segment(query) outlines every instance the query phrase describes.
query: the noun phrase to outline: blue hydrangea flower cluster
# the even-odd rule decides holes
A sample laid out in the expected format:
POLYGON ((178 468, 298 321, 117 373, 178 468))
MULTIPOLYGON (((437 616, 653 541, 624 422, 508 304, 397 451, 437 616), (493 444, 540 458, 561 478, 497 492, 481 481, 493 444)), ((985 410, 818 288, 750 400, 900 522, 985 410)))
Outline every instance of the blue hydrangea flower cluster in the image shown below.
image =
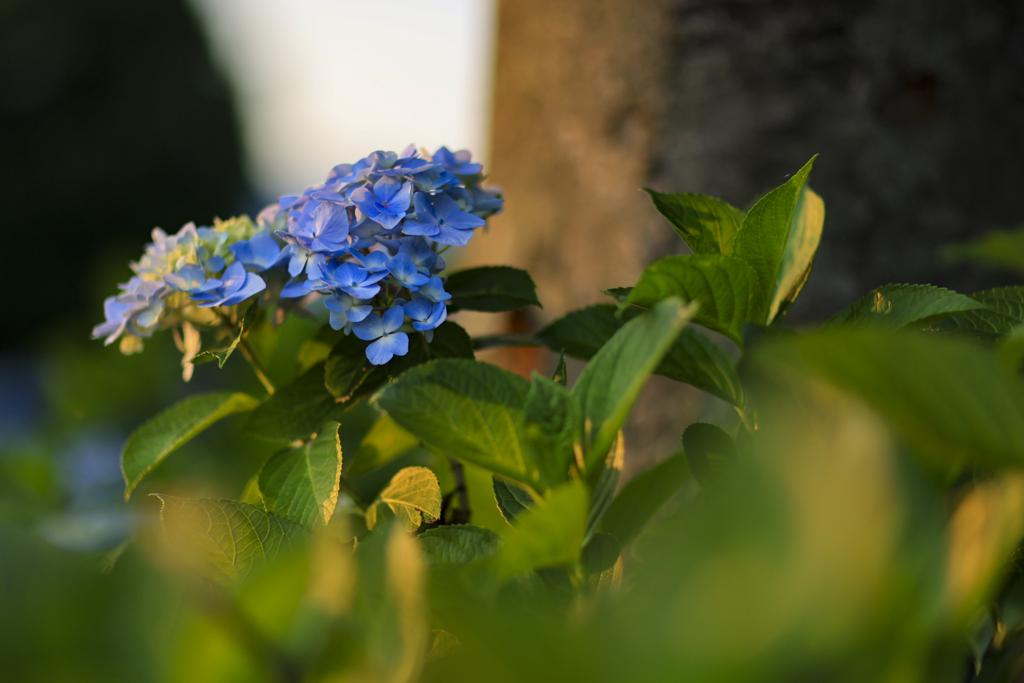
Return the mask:
POLYGON ((431 342, 434 330, 446 320, 449 296, 439 275, 446 266, 440 253, 452 246, 465 246, 479 227, 502 208, 503 200, 497 188, 484 188, 482 166, 472 162, 469 151, 450 152, 445 146, 430 154, 411 146, 401 153, 377 151, 353 164, 341 164, 332 169, 325 182, 284 198, 260 211, 255 224, 245 216, 198 228, 190 223, 173 236, 156 229, 143 257, 131 266, 136 276, 120 287, 123 293, 105 300, 106 321, 93 329, 93 338, 105 337, 107 345, 121 337, 121 349, 128 354, 141 349, 142 340, 160 328, 181 324, 218 325, 218 316, 203 315, 202 309, 235 306, 260 293, 269 300, 325 297, 332 327, 370 342, 365 354, 377 366, 409 352, 409 331, 422 332, 431 342))

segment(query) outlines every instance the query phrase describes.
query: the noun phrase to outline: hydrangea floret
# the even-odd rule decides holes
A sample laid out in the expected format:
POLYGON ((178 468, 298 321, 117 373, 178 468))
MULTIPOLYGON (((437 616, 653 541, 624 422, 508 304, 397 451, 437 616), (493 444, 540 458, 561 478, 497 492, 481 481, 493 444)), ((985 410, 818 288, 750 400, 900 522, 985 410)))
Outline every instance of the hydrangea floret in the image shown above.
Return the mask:
MULTIPOLYGON (((499 189, 483 186, 483 169, 466 150, 454 152, 443 146, 433 153, 410 146, 400 153, 377 151, 352 164, 335 165, 324 182, 295 195, 287 195, 260 211, 255 222, 244 215, 203 228, 188 223, 172 236, 156 228, 141 258, 130 265, 135 275, 104 303, 105 322, 95 327, 92 336, 109 344, 119 339, 124 354, 142 350, 142 340, 163 328, 177 328, 195 338, 194 330, 230 327, 242 318, 240 310, 258 296, 261 308, 276 308, 281 312, 322 302, 332 328, 370 342, 365 354, 377 366, 409 352, 409 333, 422 333, 430 343, 435 329, 445 321, 450 295, 444 288, 442 252, 452 246, 465 246, 487 219, 502 210, 503 201, 499 189)), ((189 354, 198 352, 200 342, 189 343, 189 354)))

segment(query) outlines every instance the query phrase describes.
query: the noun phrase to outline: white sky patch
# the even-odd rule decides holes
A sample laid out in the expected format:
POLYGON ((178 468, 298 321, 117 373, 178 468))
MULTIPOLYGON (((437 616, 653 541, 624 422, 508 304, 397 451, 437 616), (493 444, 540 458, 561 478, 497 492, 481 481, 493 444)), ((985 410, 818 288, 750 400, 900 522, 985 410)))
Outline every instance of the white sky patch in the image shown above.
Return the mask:
POLYGON ((205 27, 215 57, 234 85, 252 181, 268 200, 322 181, 335 164, 354 161, 377 149, 400 151, 411 142, 432 149, 442 145, 473 150, 475 160, 488 161, 496 27, 496 0, 190 0, 205 27))

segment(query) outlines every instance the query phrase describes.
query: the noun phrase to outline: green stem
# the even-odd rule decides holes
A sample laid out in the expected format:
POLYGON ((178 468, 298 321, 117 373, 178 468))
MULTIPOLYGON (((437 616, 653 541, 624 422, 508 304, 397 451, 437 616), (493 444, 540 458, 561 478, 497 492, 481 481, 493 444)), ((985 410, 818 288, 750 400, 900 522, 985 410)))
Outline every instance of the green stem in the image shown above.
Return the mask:
POLYGON ((510 347, 532 347, 545 346, 544 342, 532 335, 523 333, 507 333, 473 338, 472 342, 474 350, 480 350, 493 348, 510 347))

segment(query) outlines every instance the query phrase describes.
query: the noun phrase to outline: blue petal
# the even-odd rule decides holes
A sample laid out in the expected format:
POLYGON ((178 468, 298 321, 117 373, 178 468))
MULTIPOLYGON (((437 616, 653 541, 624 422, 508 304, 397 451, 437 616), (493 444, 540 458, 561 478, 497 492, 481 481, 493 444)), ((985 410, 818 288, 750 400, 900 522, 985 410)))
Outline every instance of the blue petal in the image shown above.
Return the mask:
POLYGON ((394 332, 400 328, 404 322, 405 316, 404 307, 400 306, 393 306, 384 313, 382 322, 385 333, 390 333, 394 332))
POLYGON ((429 300, 422 298, 417 298, 403 306, 406 315, 414 321, 425 321, 430 315, 434 304, 429 300))
POLYGON ((452 296, 443 289, 443 285, 439 277, 433 276, 425 283, 419 287, 418 294, 427 298, 434 302, 448 301, 452 296))
POLYGON ((221 305, 230 306, 235 305, 266 289, 266 283, 259 275, 252 273, 247 273, 244 278, 244 282, 239 289, 230 296, 224 299, 221 305))
POLYGON ((280 298, 297 298, 309 294, 309 290, 305 286, 306 280, 299 281, 297 278, 292 278, 281 291, 280 298))
POLYGON ((379 338, 385 334, 383 322, 379 314, 373 313, 363 320, 353 324, 353 331, 357 337, 365 341, 371 341, 379 338))
POLYGON ((450 228, 446 225, 442 225, 438 234, 433 237, 437 243, 442 244, 461 247, 466 246, 473 236, 473 230, 463 230, 450 228))
POLYGON ((371 363, 375 365, 381 365, 386 363, 392 359, 395 355, 402 356, 407 354, 409 342, 407 333, 398 333, 385 336, 368 346, 366 350, 366 354, 371 363))
POLYGON ((360 322, 367 318, 372 313, 373 309, 371 305, 361 305, 359 306, 354 306, 347 311, 346 314, 349 320, 353 322, 360 322))
POLYGON ((433 237, 440 231, 440 226, 436 223, 419 222, 415 220, 407 219, 403 225, 402 230, 406 235, 433 237))

